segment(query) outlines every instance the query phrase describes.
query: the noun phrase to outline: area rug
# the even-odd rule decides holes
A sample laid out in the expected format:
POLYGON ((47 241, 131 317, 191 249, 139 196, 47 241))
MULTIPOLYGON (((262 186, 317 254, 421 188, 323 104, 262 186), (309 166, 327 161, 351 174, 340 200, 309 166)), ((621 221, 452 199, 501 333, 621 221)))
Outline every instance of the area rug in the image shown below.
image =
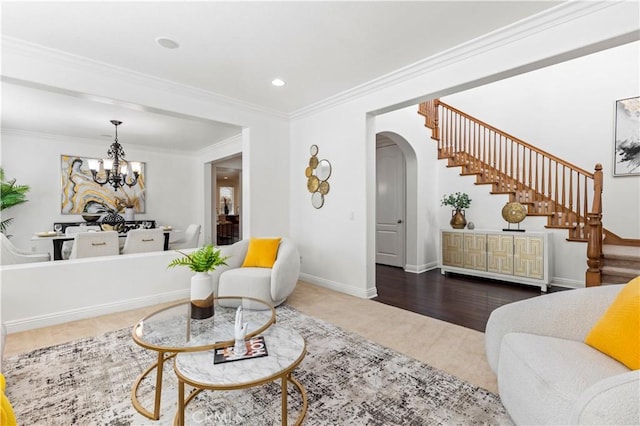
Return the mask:
MULTIPOLYGON (((276 309, 278 324, 294 328, 306 339, 308 354, 294 374, 307 390, 309 406, 304 425, 512 425, 497 395, 321 320, 305 315, 288 306, 282 306, 276 309)), ((171 361, 165 364, 160 421, 152 421, 140 415, 132 406, 130 396, 131 386, 138 375, 155 360, 156 354, 136 345, 130 335, 130 329, 123 329, 99 336, 50 347, 6 359, 3 364, 8 384, 8 393, 20 425, 172 425, 177 405, 177 384, 171 361)), ((220 425, 280 425, 280 385, 273 383, 258 388, 224 392, 204 391, 186 407, 185 424, 220 425)), ((144 382, 139 393, 142 404, 151 410, 155 376, 144 382)), ((302 400, 290 385, 289 390, 289 423, 293 424, 302 400)))

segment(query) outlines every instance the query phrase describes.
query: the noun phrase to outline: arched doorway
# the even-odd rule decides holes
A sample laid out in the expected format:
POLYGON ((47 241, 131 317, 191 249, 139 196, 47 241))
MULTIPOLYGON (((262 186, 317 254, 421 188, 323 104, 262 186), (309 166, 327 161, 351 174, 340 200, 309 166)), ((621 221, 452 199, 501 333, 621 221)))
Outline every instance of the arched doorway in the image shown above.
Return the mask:
POLYGON ((418 263, 417 254, 417 161, 415 152, 407 140, 397 133, 384 131, 376 134, 376 228, 375 232, 376 250, 376 263, 401 267, 408 271, 414 272, 418 263))

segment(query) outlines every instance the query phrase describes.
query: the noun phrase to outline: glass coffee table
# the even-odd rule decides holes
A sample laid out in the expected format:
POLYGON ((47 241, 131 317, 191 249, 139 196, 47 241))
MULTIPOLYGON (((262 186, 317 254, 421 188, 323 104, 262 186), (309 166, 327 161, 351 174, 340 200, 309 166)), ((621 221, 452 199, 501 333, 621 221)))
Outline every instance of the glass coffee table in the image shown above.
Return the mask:
POLYGON ((229 345, 234 343, 234 331, 236 310, 238 306, 243 306, 243 320, 248 323, 247 339, 262 333, 277 321, 275 309, 268 303, 258 299, 243 297, 221 297, 215 299, 214 315, 207 319, 190 319, 190 301, 180 302, 157 311, 143 318, 133 327, 132 334, 133 340, 142 347, 158 352, 157 361, 143 372, 135 381, 131 393, 132 404, 139 413, 150 419, 158 420, 160 416, 160 407, 164 362, 182 352, 194 352, 211 350, 229 345), (143 408, 138 399, 138 389, 141 383, 153 370, 156 370, 155 398, 153 412, 143 408))

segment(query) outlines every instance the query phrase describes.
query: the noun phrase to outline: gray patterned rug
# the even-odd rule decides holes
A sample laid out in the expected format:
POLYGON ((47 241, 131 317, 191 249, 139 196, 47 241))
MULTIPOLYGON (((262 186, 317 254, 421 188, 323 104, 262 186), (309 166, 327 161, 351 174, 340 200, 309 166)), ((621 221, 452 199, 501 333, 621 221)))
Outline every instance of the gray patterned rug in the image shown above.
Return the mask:
MULTIPOLYGON (((297 329, 307 340, 308 354, 294 374, 306 388, 309 404, 305 425, 423 425, 512 424, 497 395, 325 322, 305 315, 288 306, 277 307, 278 323, 297 329)), ((130 397, 131 385, 142 370, 155 360, 156 353, 137 346, 130 337, 130 329, 123 329, 100 336, 59 345, 8 358, 3 363, 8 384, 8 393, 20 425, 171 425, 176 408, 177 388, 171 361, 166 363, 163 385, 162 412, 159 422, 151 421, 142 416, 132 407, 130 397)), ((267 425, 280 423, 280 384, 272 384, 250 390, 219 392, 205 391, 189 404, 185 418, 187 424, 267 425)), ((143 385, 139 394, 144 407, 152 408, 153 376, 143 385)), ((301 401, 290 385, 289 420, 294 420, 301 401)))

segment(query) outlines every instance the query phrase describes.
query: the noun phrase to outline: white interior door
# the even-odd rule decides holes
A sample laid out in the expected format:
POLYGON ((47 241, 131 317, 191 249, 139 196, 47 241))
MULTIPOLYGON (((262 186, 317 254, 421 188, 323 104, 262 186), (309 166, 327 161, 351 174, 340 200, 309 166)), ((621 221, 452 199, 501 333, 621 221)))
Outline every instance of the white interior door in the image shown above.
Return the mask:
POLYGON ((399 147, 395 144, 377 147, 376 153, 377 196, 376 201, 376 263, 401 267, 405 267, 405 199, 406 187, 405 170, 405 159, 399 147))

